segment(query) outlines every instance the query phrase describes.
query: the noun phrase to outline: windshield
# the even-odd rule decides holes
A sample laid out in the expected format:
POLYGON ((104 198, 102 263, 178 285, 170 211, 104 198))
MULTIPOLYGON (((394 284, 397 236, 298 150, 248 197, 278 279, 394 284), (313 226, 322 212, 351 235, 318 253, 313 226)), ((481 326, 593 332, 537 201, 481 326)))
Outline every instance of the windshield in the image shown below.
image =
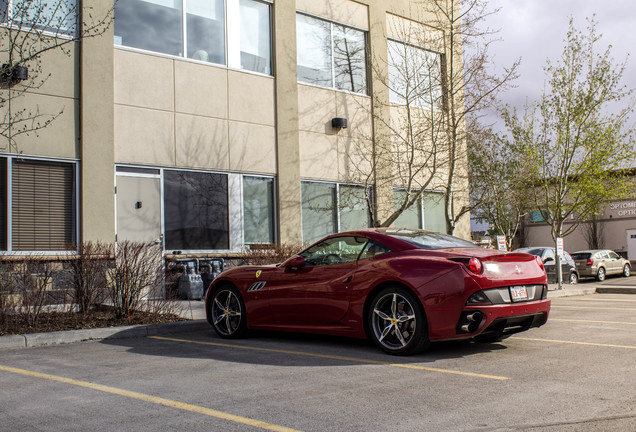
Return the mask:
POLYGON ((574 260, 586 260, 590 258, 591 257, 591 253, 576 253, 571 255, 574 260))
POLYGON ((388 229, 384 231, 384 234, 404 241, 420 249, 434 249, 457 248, 477 248, 479 247, 470 242, 459 238, 444 234, 421 230, 397 229, 388 229))

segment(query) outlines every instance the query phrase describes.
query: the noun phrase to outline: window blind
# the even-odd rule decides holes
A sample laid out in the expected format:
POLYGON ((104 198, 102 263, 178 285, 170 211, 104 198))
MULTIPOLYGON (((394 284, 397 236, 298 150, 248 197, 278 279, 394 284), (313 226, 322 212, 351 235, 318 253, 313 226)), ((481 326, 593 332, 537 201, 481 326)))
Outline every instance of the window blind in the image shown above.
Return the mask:
POLYGON ((41 251, 48 250, 66 250, 74 241, 74 222, 75 177, 73 164, 34 161, 14 160, 12 178, 13 185, 12 202, 12 249, 17 251, 24 250, 41 251))

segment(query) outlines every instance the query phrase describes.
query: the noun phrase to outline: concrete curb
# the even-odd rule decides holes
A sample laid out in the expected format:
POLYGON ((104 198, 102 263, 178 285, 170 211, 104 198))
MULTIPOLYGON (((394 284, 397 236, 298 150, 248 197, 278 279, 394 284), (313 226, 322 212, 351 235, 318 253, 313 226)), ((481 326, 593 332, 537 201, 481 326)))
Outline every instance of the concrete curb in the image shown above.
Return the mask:
POLYGON ((136 338, 166 334, 190 332, 211 329, 206 320, 196 320, 159 324, 127 326, 103 328, 87 329, 17 335, 4 336, 0 337, 0 349, 25 348, 37 347, 51 345, 75 343, 85 341, 96 341, 110 339, 121 339, 136 338))
POLYGON ((604 286, 600 287, 597 287, 596 292, 599 293, 623 294, 636 294, 636 287, 632 286, 604 286))
POLYGON ((548 292, 548 298, 555 298, 575 296, 594 294, 594 293, 598 292, 598 288, 596 286, 584 287, 577 287, 565 286, 562 290, 554 289, 550 289, 548 292))

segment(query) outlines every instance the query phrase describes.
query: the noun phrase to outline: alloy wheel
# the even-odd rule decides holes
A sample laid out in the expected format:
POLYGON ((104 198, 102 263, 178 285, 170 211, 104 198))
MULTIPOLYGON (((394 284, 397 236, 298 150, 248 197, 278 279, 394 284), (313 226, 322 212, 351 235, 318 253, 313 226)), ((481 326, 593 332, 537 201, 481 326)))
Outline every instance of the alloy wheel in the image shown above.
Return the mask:
POLYGON ((230 289, 222 289, 215 293, 212 306, 212 318, 214 327, 220 335, 227 336, 233 336, 240 330, 243 318, 242 311, 241 302, 237 295, 230 289))
POLYGON ((408 299, 400 294, 394 292, 386 294, 378 299, 373 306, 373 311, 371 319, 371 325, 374 336, 377 342, 389 351, 404 349, 412 340, 415 336, 416 327, 417 323, 415 309, 408 299))

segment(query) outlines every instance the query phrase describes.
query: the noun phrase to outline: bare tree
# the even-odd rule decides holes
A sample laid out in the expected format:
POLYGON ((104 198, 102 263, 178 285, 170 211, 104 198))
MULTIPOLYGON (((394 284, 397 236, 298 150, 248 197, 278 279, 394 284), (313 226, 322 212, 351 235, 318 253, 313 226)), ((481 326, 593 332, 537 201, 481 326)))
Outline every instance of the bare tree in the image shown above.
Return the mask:
POLYGON ((50 113, 41 112, 38 105, 30 107, 28 103, 17 104, 16 100, 24 97, 43 86, 51 75, 46 73, 45 60, 47 54, 58 50, 69 56, 72 45, 82 39, 101 35, 113 21, 113 11, 112 7, 104 16, 93 17, 90 7, 84 7, 79 14, 79 0, 3 0, 0 5, 0 108, 3 112, 0 116, 0 135, 5 141, 0 148, 9 151, 18 152, 16 138, 21 135, 37 134, 39 130, 44 129, 63 114, 63 110, 50 113))
POLYGON ((396 195, 394 211, 381 216, 375 211, 373 223, 377 226, 390 226, 403 212, 424 198, 428 192, 440 193, 443 197, 446 232, 453 234, 459 221, 473 208, 468 200, 468 186, 467 121, 471 120, 476 125, 482 111, 495 105, 499 93, 508 87, 516 75, 517 62, 499 75, 493 75, 488 50, 494 32, 479 28, 487 17, 497 11, 489 11, 485 0, 434 0, 421 3, 419 14, 423 25, 407 23, 400 28, 392 29, 394 37, 400 41, 389 40, 387 57, 375 56, 371 59, 372 69, 377 81, 388 88, 389 102, 374 94, 374 108, 371 114, 374 122, 380 125, 372 138, 359 140, 358 147, 352 152, 351 159, 357 175, 352 181, 373 185, 378 196, 394 187, 400 188, 402 193, 396 195))

